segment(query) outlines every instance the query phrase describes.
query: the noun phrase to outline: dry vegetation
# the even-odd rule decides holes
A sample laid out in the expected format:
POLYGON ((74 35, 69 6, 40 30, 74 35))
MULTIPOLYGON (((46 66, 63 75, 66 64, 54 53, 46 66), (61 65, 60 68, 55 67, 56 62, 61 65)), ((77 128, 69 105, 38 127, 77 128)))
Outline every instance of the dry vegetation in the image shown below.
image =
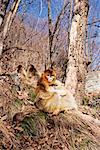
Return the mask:
MULTIPOLYGON (((79 150, 77 149, 88 150, 98 150, 100 146, 100 130, 99 126, 84 120, 77 116, 74 112, 70 111, 68 113, 64 114, 63 112, 61 113, 57 116, 53 116, 50 114, 40 111, 34 106, 35 94, 33 88, 30 86, 26 86, 25 84, 21 85, 24 89, 22 93, 18 93, 17 90, 17 86, 14 81, 14 77, 12 76, 1 76, 0 79, 0 134, 0 149, 5 149, 18 150, 23 149, 30 150, 36 149, 44 150, 55 149, 74 150, 72 149, 79 150)), ((85 104, 84 105, 80 107, 80 110, 86 114, 92 115, 95 119, 96 118, 100 119, 99 112, 99 103, 94 105, 94 101, 89 102, 88 100, 85 104)), ((95 98, 99 100, 100 96, 95 98)), ((85 97, 85 102, 86 102, 86 98, 85 97)))
MULTIPOLYGON (((38 71, 43 71, 49 62, 49 57, 48 59, 50 53, 49 48, 49 39, 47 25, 48 25, 47 20, 40 20, 36 31, 35 25, 37 20, 31 15, 27 17, 28 19, 26 24, 18 13, 11 26, 7 35, 4 39, 3 52, 1 57, 0 55, 0 150, 100 150, 100 126, 94 123, 90 123, 89 121, 86 121, 80 117, 72 111, 68 111, 67 113, 62 112, 56 116, 52 116, 52 114, 46 113, 38 109, 34 104, 36 96, 33 87, 20 82, 16 77, 16 69, 18 65, 22 65, 26 69, 31 63, 35 66, 38 71), (20 87, 21 91, 18 91, 20 87)), ((66 69, 68 64, 69 28, 69 23, 65 20, 68 20, 71 14, 69 14, 69 6, 64 13, 64 16, 61 18, 57 32, 54 37, 53 45, 54 51, 52 58, 54 61, 54 65, 56 68, 57 74, 57 78, 65 83, 66 75, 66 69)), ((82 102, 82 106, 79 107, 79 110, 85 114, 91 115, 95 120, 97 117, 100 121, 100 95, 94 95, 90 94, 89 96, 84 95, 82 102)), ((92 39, 89 44, 90 50, 93 48, 92 55, 92 63, 89 64, 88 69, 95 68, 99 71, 100 65, 98 58, 98 53, 99 49, 96 44, 96 40, 92 44, 92 39), (95 50, 98 49, 98 51, 95 50)), ((78 45, 76 41, 76 47, 78 45)), ((87 53, 91 53, 91 51, 87 53)), ((79 45, 80 48, 80 42, 79 45)))

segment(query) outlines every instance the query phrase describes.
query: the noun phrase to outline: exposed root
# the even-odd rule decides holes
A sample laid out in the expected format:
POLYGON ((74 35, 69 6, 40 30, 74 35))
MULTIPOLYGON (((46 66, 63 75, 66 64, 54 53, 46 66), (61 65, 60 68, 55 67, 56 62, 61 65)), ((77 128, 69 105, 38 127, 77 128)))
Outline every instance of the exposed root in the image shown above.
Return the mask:
POLYGON ((93 123, 99 126, 100 126, 100 119, 99 121, 96 117, 96 119, 89 115, 83 114, 82 112, 78 111, 75 112, 75 113, 84 120, 84 121, 93 123))

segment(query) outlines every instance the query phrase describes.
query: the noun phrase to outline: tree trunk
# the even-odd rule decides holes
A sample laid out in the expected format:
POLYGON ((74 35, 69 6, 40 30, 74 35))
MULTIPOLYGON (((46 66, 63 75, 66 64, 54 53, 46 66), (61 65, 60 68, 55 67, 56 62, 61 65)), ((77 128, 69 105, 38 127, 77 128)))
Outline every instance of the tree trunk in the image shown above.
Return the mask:
POLYGON ((2 36, 2 30, 3 26, 2 28, 3 23, 6 13, 7 8, 10 1, 11 0, 7 0, 3 1, 0 1, 0 55, 1 55, 3 47, 2 36))
POLYGON ((53 29, 52 24, 51 10, 51 0, 48 0, 48 23, 49 37, 49 46, 50 58, 49 62, 50 60, 50 66, 52 63, 52 44, 53 41, 52 37, 53 39, 52 32, 52 27, 53 29))
POLYGON ((65 85, 71 92, 76 98, 76 99, 79 105, 80 104, 85 93, 84 86, 85 77, 86 71, 85 51, 85 45, 87 29, 86 30, 87 24, 88 11, 89 9, 88 0, 75 0, 74 3, 74 14, 72 20, 71 28, 70 33, 70 41, 69 45, 68 60, 68 66, 66 72, 67 76, 66 80, 65 85))
POLYGON ((3 21, 1 22, 3 23, 0 33, 0 57, 2 55, 3 51, 3 44, 6 37, 7 33, 10 28, 14 18, 17 10, 20 2, 22 0, 15 0, 12 5, 9 11, 5 16, 3 21))
POLYGON ((2 24, 5 16, 6 15, 6 11, 10 0, 3 0, 5 1, 0 0, 0 28, 2 24))
POLYGON ((52 67, 54 62, 54 60, 52 59, 54 52, 54 47, 55 41, 54 43, 55 34, 56 36, 58 29, 59 31, 59 26, 61 19, 62 17, 63 19, 63 16, 67 7, 69 4, 69 2, 65 2, 64 0, 64 4, 58 16, 57 17, 55 24, 53 25, 51 13, 51 0, 46 1, 48 2, 48 24, 49 38, 49 53, 50 57, 48 58, 49 66, 52 67))

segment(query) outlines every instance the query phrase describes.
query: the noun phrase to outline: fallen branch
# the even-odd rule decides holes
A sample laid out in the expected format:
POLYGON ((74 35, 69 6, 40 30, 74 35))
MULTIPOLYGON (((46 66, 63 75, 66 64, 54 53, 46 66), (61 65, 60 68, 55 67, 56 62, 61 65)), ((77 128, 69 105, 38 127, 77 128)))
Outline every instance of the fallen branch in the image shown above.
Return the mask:
POLYGON ((83 114, 82 112, 78 111, 75 113, 84 120, 89 122, 94 123, 100 126, 100 119, 99 121, 96 117, 96 119, 89 115, 83 114))

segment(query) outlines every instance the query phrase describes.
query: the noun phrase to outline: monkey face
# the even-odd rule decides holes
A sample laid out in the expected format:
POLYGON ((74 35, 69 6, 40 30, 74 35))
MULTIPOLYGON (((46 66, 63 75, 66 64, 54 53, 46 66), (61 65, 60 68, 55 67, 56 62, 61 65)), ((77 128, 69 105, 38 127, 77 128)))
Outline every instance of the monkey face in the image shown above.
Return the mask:
POLYGON ((45 71, 44 70, 43 78, 45 78, 48 83, 53 83, 53 80, 54 82, 56 78, 56 74, 54 70, 53 69, 49 69, 45 71))
POLYGON ((48 75, 46 77, 49 83, 50 82, 51 83, 54 79, 55 78, 52 74, 52 76, 48 75))

